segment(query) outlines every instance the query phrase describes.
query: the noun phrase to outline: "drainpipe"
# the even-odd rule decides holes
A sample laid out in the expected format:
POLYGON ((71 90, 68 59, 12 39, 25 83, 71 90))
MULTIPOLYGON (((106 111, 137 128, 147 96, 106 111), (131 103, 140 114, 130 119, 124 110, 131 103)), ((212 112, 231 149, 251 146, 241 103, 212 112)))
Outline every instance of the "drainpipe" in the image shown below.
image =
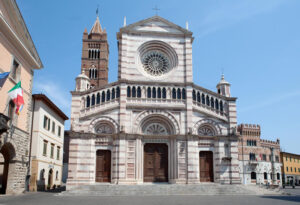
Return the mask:
MULTIPOLYGON (((32 118, 31 126, 30 139, 29 157, 28 170, 27 174, 28 178, 28 187, 29 188, 30 183, 31 173, 31 155, 32 143, 33 127, 34 117, 35 103, 35 99, 33 96, 32 100, 33 98, 33 103, 32 118)), ((28 189, 28 191, 30 190, 28 189)))
POLYGON ((243 174, 243 184, 246 184, 245 173, 244 156, 244 148, 243 144, 244 140, 243 139, 243 135, 242 137, 242 160, 243 174))
POLYGON ((269 148, 271 149, 271 167, 272 173, 271 173, 273 177, 272 178, 272 184, 275 184, 276 182, 275 176, 275 172, 274 157, 274 148, 273 147, 269 148))

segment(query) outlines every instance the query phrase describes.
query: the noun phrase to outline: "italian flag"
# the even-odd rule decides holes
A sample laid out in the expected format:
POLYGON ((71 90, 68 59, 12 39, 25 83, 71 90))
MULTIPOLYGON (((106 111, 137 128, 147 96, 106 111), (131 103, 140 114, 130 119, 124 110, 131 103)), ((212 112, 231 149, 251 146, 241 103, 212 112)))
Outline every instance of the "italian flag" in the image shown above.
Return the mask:
POLYGON ((13 101, 16 106, 16 114, 17 112, 18 116, 21 111, 23 107, 24 103, 23 95, 23 91, 21 87, 21 81, 15 85, 8 93, 9 96, 13 101))

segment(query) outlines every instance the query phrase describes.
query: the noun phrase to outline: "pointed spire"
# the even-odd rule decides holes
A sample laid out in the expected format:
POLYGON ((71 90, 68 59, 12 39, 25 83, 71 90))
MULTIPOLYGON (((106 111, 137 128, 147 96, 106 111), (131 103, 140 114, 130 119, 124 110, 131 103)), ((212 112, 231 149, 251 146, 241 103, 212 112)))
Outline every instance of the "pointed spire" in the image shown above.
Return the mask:
POLYGON ((85 27, 84 33, 87 34, 88 33, 86 28, 85 27))
POLYGON ((230 83, 225 80, 223 72, 221 78, 221 79, 219 83, 217 84, 220 85, 225 84, 230 85, 230 83))
POLYGON ((96 19, 96 20, 90 32, 90 34, 93 33, 101 33, 102 31, 101 25, 100 22, 98 15, 96 19))

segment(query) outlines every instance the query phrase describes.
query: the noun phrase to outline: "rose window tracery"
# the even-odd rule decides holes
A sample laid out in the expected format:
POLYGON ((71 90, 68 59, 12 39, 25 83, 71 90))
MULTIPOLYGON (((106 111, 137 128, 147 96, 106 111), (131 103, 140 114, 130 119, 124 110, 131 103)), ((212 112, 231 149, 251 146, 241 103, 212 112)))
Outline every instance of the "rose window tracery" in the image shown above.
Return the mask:
POLYGON ((163 54, 162 52, 158 51, 150 51, 146 53, 145 53, 142 58, 142 62, 144 70, 149 74, 155 76, 160 76, 166 73, 170 70, 170 65, 168 57, 163 54))
POLYGON ((201 126, 198 130, 198 135, 203 136, 214 136, 215 134, 214 130, 210 127, 208 126, 201 126))

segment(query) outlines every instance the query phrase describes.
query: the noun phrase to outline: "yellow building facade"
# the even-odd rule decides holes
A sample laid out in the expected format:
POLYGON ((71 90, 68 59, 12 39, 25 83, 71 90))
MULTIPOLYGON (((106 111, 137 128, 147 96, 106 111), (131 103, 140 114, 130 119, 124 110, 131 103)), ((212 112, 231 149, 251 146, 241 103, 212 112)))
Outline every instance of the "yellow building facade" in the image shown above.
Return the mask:
POLYGON ((296 186, 297 185, 300 185, 300 155, 294 154, 293 153, 281 152, 280 155, 281 155, 282 169, 283 179, 285 183, 290 183, 291 180, 295 181, 296 186))

